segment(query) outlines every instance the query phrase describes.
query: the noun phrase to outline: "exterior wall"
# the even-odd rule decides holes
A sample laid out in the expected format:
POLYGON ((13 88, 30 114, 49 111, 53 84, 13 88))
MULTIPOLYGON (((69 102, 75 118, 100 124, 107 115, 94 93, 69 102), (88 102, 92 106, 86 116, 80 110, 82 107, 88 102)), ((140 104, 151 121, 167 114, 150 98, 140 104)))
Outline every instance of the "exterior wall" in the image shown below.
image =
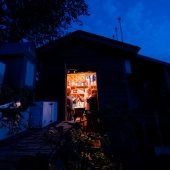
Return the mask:
POLYGON ((65 66, 64 62, 59 60, 57 54, 56 56, 54 52, 46 54, 46 57, 48 58, 43 58, 39 64, 39 79, 37 82, 36 87, 35 100, 38 101, 56 101, 58 104, 58 111, 59 115, 58 116, 58 120, 64 120, 65 106, 65 66), (52 61, 51 58, 51 57, 54 57, 52 61))
POLYGON ((6 70, 4 78, 4 84, 14 87, 19 87, 23 86, 23 79, 22 81, 25 72, 24 67, 24 59, 19 56, 17 57, 12 56, 6 59, 2 59, 3 61, 6 65, 6 70))
POLYGON ((144 157, 147 159, 154 158, 152 157, 156 154, 154 149, 158 146, 165 146, 170 145, 170 141, 168 137, 170 132, 170 119, 169 115, 170 109, 169 102, 170 104, 169 77, 170 77, 168 64, 157 62, 153 62, 149 60, 143 58, 137 57, 131 60, 132 69, 132 73, 127 75, 128 86, 129 110, 129 118, 135 121, 131 124, 138 130, 135 135, 138 136, 138 139, 142 149, 144 157))
MULTIPOLYGON (((124 75, 124 70, 122 57, 126 56, 126 53, 120 53, 116 49, 115 51, 108 49, 103 48, 94 44, 93 45, 89 44, 79 44, 81 43, 68 46, 61 46, 52 50, 48 51, 41 56, 41 60, 39 62, 39 72, 41 73, 39 83, 38 81, 36 95, 37 99, 53 100, 58 101, 59 108, 61 107, 64 108, 65 104, 65 97, 66 81, 65 77, 67 69, 75 69, 79 71, 95 71, 97 74, 97 79, 99 99, 99 106, 100 110, 105 110, 109 108, 114 112, 118 113, 123 113, 127 112, 127 94, 126 81, 124 75)), ((63 109, 58 109, 62 112, 59 113, 64 114, 63 109)))

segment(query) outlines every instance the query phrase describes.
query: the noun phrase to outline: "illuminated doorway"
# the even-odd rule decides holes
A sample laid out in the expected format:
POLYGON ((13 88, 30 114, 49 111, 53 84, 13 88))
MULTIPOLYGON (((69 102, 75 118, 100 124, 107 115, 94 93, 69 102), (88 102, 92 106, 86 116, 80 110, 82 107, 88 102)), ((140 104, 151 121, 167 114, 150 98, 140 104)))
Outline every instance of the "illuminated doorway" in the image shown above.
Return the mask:
MULTIPOLYGON (((67 74, 67 90, 69 89, 70 93, 71 91, 70 95, 73 101, 73 112, 74 118, 72 119, 76 120, 75 117, 81 117, 84 112, 85 111, 87 102, 86 101, 86 97, 88 96, 88 92, 89 90, 98 92, 98 91, 97 86, 97 76, 96 72, 90 72, 92 71, 84 72, 79 72, 71 71, 69 70, 67 74)), ((66 111, 66 120, 71 120, 70 116, 66 111)), ((97 92, 97 97, 98 95, 98 93, 97 92)), ((66 104, 67 106, 67 103, 66 104)))

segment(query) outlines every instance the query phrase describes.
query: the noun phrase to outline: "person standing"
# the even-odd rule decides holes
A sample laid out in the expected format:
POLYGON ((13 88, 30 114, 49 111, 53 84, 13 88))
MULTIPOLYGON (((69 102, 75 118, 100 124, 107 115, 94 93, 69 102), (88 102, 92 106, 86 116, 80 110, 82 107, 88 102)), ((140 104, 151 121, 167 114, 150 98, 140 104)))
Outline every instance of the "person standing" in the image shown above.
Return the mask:
POLYGON ((87 99, 89 99, 91 97, 92 93, 92 89, 90 86, 86 91, 85 95, 83 96, 85 97, 81 97, 78 93, 77 95, 77 99, 82 102, 84 102, 84 105, 85 111, 89 111, 89 102, 88 104, 87 99))
POLYGON ((92 95, 92 89, 90 86, 87 90, 87 92, 84 97, 84 103, 85 111, 88 112, 90 108, 89 103, 87 101, 92 95))
POLYGON ((74 112, 73 105, 73 99, 71 95, 71 88, 67 88, 67 120, 72 120, 73 118, 73 110, 74 112))
POLYGON ((92 94, 90 98, 87 99, 87 102, 89 106, 89 112, 86 113, 87 117, 87 128, 88 132, 90 130, 97 131, 98 129, 98 111, 99 111, 98 107, 98 103, 97 90, 92 90, 92 94))

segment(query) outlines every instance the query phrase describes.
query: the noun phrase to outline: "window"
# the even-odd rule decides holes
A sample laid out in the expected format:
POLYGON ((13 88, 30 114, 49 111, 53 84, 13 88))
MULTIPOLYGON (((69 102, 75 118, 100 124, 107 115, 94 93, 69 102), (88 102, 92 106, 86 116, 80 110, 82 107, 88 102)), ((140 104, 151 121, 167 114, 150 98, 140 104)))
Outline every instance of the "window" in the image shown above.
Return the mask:
POLYGON ((34 64, 30 63, 32 62, 27 62, 26 67, 25 83, 26 86, 32 87, 34 82, 33 79, 34 81, 34 71, 35 67, 34 64))
POLYGON ((4 63, 0 62, 0 84, 2 84, 4 76, 6 65, 4 63))
POLYGON ((126 74, 131 74, 132 73, 131 62, 129 60, 125 60, 124 64, 125 66, 125 70, 126 74))

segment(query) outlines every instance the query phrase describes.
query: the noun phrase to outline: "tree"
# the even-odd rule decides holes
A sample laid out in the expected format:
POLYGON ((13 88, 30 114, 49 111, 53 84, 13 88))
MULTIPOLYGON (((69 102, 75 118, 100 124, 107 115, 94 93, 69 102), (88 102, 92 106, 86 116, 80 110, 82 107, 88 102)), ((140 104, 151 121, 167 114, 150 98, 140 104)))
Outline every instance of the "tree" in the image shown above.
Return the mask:
POLYGON ((0 42, 18 42, 24 38, 33 41, 37 44, 42 45, 51 41, 55 40, 65 34, 69 26, 74 22, 81 24, 81 22, 78 17, 84 15, 89 15, 88 11, 88 7, 84 0, 0 0, 0 42))

